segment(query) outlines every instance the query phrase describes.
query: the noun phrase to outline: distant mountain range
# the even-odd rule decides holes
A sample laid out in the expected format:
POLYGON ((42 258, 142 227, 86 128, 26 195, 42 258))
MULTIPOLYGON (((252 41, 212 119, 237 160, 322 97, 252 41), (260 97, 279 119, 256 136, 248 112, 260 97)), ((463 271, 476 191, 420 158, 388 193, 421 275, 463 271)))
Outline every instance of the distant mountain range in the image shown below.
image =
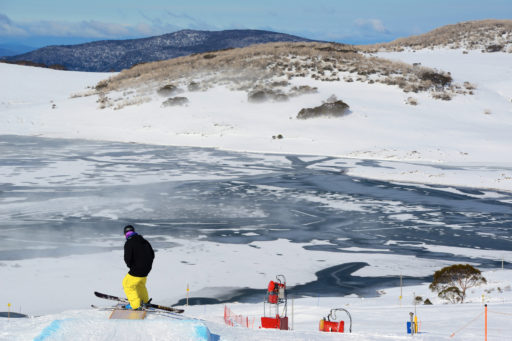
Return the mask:
POLYGON ((0 43, 0 57, 5 56, 11 56, 28 52, 33 50, 36 48, 25 45, 19 44, 2 43, 1 45, 0 43))
POLYGON ((17 62, 22 61, 51 66, 57 65, 68 70, 101 72, 118 71, 128 68, 136 64, 162 60, 199 53, 230 48, 244 47, 254 44, 273 42, 299 42, 312 40, 286 34, 259 30, 235 30, 213 31, 182 30, 177 32, 148 38, 125 40, 113 40, 99 41, 75 45, 48 46, 26 53, 3 58, 9 62, 17 62))

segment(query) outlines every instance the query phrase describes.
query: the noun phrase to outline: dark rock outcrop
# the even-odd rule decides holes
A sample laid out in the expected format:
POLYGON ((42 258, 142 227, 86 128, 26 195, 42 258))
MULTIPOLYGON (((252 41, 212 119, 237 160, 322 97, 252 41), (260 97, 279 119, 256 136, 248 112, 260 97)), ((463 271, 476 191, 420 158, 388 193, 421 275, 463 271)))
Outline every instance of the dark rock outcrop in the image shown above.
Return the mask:
POLYGON ((168 99, 162 103, 162 106, 166 107, 171 106, 181 106, 186 104, 189 102, 188 98, 184 97, 173 97, 168 99))
POLYGON ((297 116, 297 119, 307 119, 319 117, 337 117, 345 115, 349 112, 349 106, 344 101, 338 100, 334 102, 325 103, 317 107, 313 108, 305 108, 301 109, 297 116))

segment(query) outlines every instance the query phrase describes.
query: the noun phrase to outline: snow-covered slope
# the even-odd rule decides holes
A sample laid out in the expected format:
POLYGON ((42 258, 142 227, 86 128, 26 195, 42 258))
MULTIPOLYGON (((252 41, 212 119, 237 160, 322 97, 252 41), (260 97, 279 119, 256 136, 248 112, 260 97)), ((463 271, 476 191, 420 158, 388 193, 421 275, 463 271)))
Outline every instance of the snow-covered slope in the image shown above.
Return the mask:
POLYGON ((262 304, 228 304, 232 312, 248 318, 250 328, 228 326, 223 322, 224 305, 188 306, 183 320, 151 314, 143 321, 107 320, 111 312, 92 309, 67 311, 56 314, 27 318, 12 319, 0 318, 0 340, 82 340, 93 341, 118 339, 133 340, 187 340, 224 341, 245 340, 249 341, 272 340, 348 340, 367 341, 390 340, 408 340, 412 337, 406 333, 406 323, 409 319, 409 312, 415 312, 419 320, 419 331, 414 340, 482 340, 484 336, 485 309, 484 303, 488 304, 488 340, 507 340, 512 338, 512 332, 507 324, 512 306, 512 292, 510 288, 510 269, 484 272, 489 284, 471 290, 467 304, 443 304, 433 296, 426 285, 406 287, 401 292, 399 287, 381 292, 381 297, 365 299, 358 297, 326 298, 306 298, 293 300, 293 314, 290 300, 289 305, 289 323, 293 330, 286 331, 259 329, 262 312, 262 304), (337 320, 345 321, 345 333, 341 335, 336 333, 323 333, 318 331, 319 320, 328 315, 330 309, 341 307, 349 311, 352 319, 352 333, 349 333, 350 320, 344 312, 337 314, 337 320), (430 297, 434 305, 412 305, 413 297, 430 297))
POLYGON ((378 83, 334 81, 325 82, 308 78, 292 78, 289 87, 307 85, 318 88, 317 92, 294 97, 285 102, 251 103, 245 91, 232 91, 223 86, 217 86, 204 91, 186 91, 179 95, 188 98, 187 106, 162 107, 163 98, 155 92, 144 94, 144 103, 138 104, 123 103, 123 93, 112 93, 116 106, 100 110, 97 96, 82 96, 100 80, 106 78, 108 74, 75 73, 1 64, 0 134, 39 135, 53 137, 80 138, 173 145, 215 147, 229 150, 305 154, 380 160, 385 167, 366 167, 357 164, 349 171, 352 175, 392 180, 434 183, 512 190, 512 159, 509 152, 512 142, 510 133, 512 126, 511 80, 512 60, 507 53, 488 54, 477 52, 463 54, 461 50, 432 50, 380 55, 450 71, 454 80, 475 86, 474 95, 458 95, 449 101, 434 99, 427 93, 406 93, 397 87, 378 83), (316 107, 332 95, 350 105, 350 114, 342 117, 299 120, 295 117, 301 109, 316 107), (409 96, 419 104, 413 105, 407 104, 409 96))
POLYGON ((388 43, 380 43, 372 45, 360 46, 363 50, 374 50, 399 51, 408 48, 419 50, 429 48, 441 48, 458 49, 475 50, 489 52, 501 51, 511 53, 512 51, 512 20, 508 19, 501 20, 493 19, 477 20, 442 26, 424 34, 404 38, 400 38, 388 43))

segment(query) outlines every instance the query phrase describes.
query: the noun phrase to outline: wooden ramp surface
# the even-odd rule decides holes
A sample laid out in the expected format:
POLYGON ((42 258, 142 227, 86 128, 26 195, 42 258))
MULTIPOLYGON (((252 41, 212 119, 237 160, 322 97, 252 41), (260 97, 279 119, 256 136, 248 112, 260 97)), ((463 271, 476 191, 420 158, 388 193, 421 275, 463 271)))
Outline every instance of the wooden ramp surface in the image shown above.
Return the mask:
POLYGON ((146 311, 142 310, 134 310, 118 309, 114 309, 111 314, 109 318, 110 319, 120 319, 137 320, 141 320, 145 318, 146 316, 146 311))

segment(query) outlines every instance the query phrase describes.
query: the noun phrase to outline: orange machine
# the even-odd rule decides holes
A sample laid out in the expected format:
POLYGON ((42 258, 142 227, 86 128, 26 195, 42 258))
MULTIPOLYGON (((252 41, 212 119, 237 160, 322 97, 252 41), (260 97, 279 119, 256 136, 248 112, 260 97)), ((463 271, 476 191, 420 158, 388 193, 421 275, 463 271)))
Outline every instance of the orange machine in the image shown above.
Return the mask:
POLYGON ((325 332, 335 332, 344 333, 345 322, 342 320, 337 322, 336 311, 345 311, 348 316, 350 321, 349 328, 349 332, 351 332, 352 326, 352 319, 350 313, 346 309, 340 308, 332 309, 327 317, 320 320, 319 326, 319 330, 325 332))
POLYGON ((270 281, 267 290, 264 302, 264 315, 261 319, 261 328, 268 328, 284 330, 288 330, 287 304, 286 283, 285 275, 276 275, 276 281, 270 281))

